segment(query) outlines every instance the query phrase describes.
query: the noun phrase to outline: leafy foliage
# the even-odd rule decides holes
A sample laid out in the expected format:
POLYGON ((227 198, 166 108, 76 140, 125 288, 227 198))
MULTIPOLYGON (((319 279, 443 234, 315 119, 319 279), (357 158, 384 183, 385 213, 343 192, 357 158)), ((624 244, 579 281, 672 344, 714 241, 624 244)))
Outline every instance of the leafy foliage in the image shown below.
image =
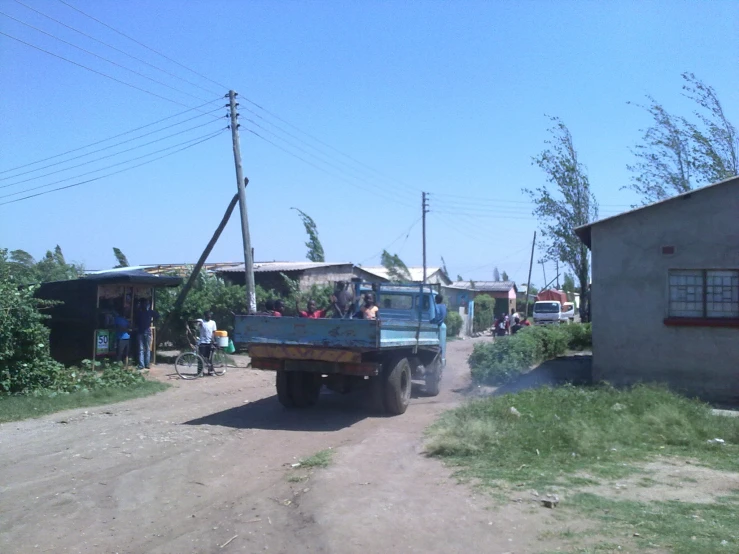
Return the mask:
POLYGON ((469 358, 472 376, 475 381, 492 385, 503 385, 513 380, 532 367, 546 360, 561 356, 568 350, 582 350, 592 346, 592 332, 590 324, 573 324, 565 326, 535 326, 524 328, 514 335, 500 338, 493 343, 476 344, 469 358))
POLYGON ((323 248, 319 238, 316 224, 313 219, 301 210, 297 208, 291 208, 297 211, 308 235, 308 241, 304 244, 308 249, 306 256, 309 261, 314 262, 325 262, 325 257, 323 248))
POLYGON ((23 284, 29 284, 73 279, 83 275, 84 269, 80 264, 67 264, 61 248, 58 244, 53 251, 49 250, 42 259, 37 262, 32 255, 23 250, 13 250, 8 254, 6 250, 3 262, 8 265, 10 274, 16 283, 23 284))
POLYGON ((598 211, 597 203, 591 191, 590 184, 584 168, 579 161, 569 130, 559 118, 553 117, 554 127, 549 130, 553 137, 546 142, 550 146, 533 160, 546 173, 548 184, 535 190, 524 189, 525 193, 529 194, 536 205, 533 213, 538 219, 545 241, 545 258, 561 260, 568 265, 579 281, 581 290, 587 290, 590 270, 589 250, 575 234, 574 229, 597 219, 598 211))
POLYGON ((115 268, 129 267, 130 265, 124 253, 117 247, 113 247, 114 255, 117 261, 115 268))
POLYGON ((498 268, 496 266, 493 271, 493 280, 496 281, 501 281, 501 276, 498 268))
POLYGON ((463 323, 463 318, 457 312, 453 311, 448 311, 445 320, 446 329, 447 333, 447 337, 454 337, 458 336, 461 330, 463 323))
POLYGON ((739 174, 739 136, 735 127, 728 119, 715 90, 692 74, 687 72, 682 74, 684 95, 695 103, 694 120, 668 112, 666 108, 651 96, 646 97, 648 101, 647 105, 636 104, 650 114, 653 124, 643 131, 641 142, 632 149, 637 162, 626 167, 633 173, 631 183, 628 187, 641 195, 645 203, 656 201, 691 190, 697 186, 713 183, 739 174))
POLYGON ((565 273, 564 277, 562 290, 568 293, 579 292, 579 288, 575 284, 573 276, 569 273, 565 273))
POLYGON ((460 282, 458 281, 464 281, 463 277, 459 274, 458 273, 456 280, 456 281, 460 282))
POLYGON ((480 294, 475 297, 474 302, 473 329, 475 333, 484 331, 492 327, 494 318, 495 299, 489 296, 480 294))
POLYGON ((501 275, 502 282, 503 281, 509 281, 509 276, 506 271, 503 271, 501 275))
POLYGON ((391 282, 397 283, 408 282, 412 280, 410 272, 405 264, 396 253, 392 255, 385 250, 383 250, 381 257, 381 264, 388 272, 388 276, 391 282))

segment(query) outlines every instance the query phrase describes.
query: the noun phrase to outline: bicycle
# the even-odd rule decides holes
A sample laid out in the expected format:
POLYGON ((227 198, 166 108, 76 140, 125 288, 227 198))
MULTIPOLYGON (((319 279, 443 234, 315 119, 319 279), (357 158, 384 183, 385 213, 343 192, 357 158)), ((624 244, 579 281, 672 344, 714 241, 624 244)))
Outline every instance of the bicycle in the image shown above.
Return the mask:
POLYGON ((199 351, 199 346, 197 338, 189 325, 186 327, 188 344, 192 350, 181 353, 177 358, 175 362, 175 369, 180 378, 186 380, 190 380, 205 376, 204 370, 207 364, 213 375, 220 376, 224 375, 226 371, 227 360, 225 352, 215 344, 211 344, 210 354, 207 359, 202 356, 199 351))

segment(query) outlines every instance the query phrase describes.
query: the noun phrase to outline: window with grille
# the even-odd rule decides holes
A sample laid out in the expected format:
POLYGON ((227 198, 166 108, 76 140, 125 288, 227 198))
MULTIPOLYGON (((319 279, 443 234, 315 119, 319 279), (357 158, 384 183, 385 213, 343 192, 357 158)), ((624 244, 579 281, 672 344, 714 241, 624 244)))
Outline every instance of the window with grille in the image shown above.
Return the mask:
POLYGON ((669 270, 669 317, 698 318, 739 318, 739 270, 669 270))

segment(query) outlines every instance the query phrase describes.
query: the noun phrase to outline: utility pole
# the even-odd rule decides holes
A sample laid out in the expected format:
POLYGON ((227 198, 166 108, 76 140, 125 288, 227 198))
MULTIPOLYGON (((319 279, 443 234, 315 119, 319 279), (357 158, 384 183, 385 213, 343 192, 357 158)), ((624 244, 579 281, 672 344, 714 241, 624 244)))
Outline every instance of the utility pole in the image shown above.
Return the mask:
POLYGON ((426 215, 428 212, 428 196, 426 192, 422 192, 422 219, 423 253, 423 282, 425 285, 427 278, 427 273, 426 250, 426 215))
POLYGON ((548 282, 546 277, 545 262, 543 261, 541 262, 540 262, 542 266, 544 280, 544 284, 548 282))
POLYGON ((237 93, 231 89, 228 94, 229 100, 232 138, 237 185, 240 208, 242 233, 245 267, 245 281, 247 308, 247 313, 251 314, 256 313, 256 302, 252 252, 249 229, 245 188, 248 181, 243 175, 238 127, 238 114, 236 110, 238 106, 236 99, 237 93))
POLYGON ((557 290, 560 290, 559 272, 558 265, 558 260, 555 260, 556 266, 556 286, 557 290))
POLYGON ((526 296, 526 305, 525 310, 524 317, 528 317, 528 312, 529 300, 531 285, 531 277, 533 265, 534 252, 535 248, 536 236, 536 230, 534 233, 531 252, 530 265, 528 274, 528 278, 526 296))

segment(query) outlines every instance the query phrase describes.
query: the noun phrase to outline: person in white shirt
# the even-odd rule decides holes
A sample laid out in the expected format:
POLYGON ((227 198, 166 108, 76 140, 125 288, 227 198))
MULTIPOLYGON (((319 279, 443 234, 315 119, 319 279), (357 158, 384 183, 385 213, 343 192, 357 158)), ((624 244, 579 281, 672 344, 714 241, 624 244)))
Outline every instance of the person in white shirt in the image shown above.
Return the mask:
POLYGON ((204 314, 204 319, 198 319, 199 325, 199 353, 205 360, 209 362, 209 368, 208 373, 213 375, 212 359, 212 355, 215 344, 214 333, 217 329, 216 323, 212 318, 212 312, 209 311, 204 314))

